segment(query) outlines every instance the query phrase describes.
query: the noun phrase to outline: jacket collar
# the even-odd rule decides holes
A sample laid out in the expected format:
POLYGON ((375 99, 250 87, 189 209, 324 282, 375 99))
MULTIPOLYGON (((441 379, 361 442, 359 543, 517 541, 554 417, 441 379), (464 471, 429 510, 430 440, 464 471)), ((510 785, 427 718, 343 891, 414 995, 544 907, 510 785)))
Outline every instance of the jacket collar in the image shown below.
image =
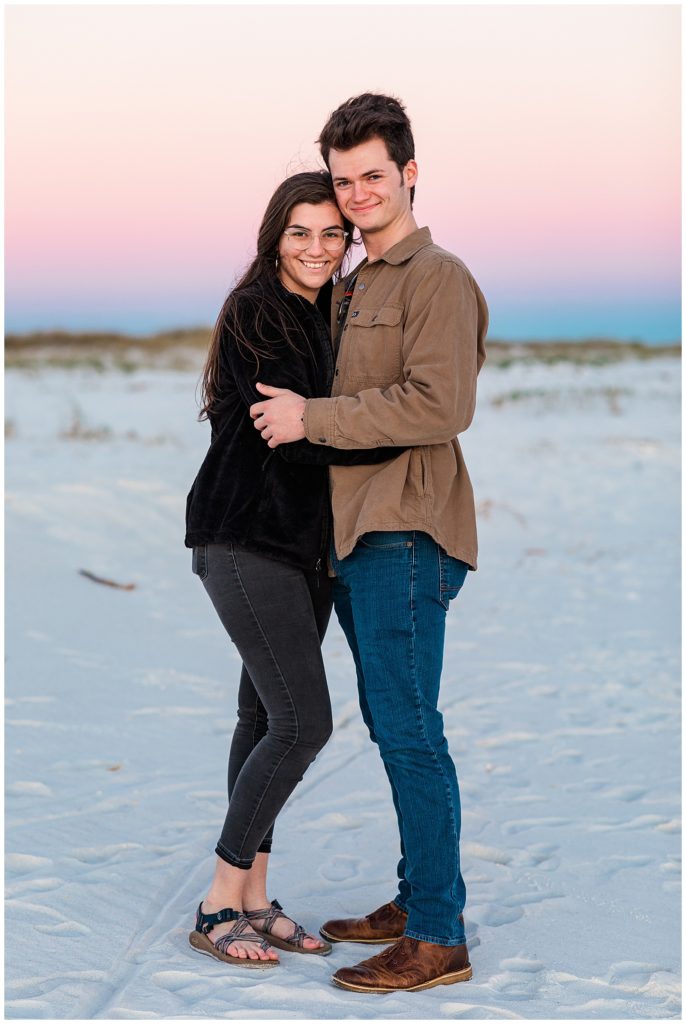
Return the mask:
POLYGON ((406 236, 378 258, 392 265, 398 265, 413 257, 420 249, 432 244, 432 238, 428 227, 423 227, 406 236))
MULTIPOLYGON (((390 265, 399 265, 410 259, 421 249, 433 243, 429 227, 423 227, 406 236, 379 257, 374 263, 384 261, 390 265)), ((346 276, 345 281, 339 283, 336 287, 336 294, 338 294, 342 286, 346 286, 362 269, 368 265, 368 261, 366 257, 346 276)))

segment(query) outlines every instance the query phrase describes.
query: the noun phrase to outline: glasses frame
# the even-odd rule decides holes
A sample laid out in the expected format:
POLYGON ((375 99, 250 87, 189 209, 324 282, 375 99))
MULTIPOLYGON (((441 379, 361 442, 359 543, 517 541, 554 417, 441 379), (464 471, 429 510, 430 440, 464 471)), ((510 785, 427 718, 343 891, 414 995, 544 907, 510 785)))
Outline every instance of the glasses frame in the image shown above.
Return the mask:
POLYGON ((289 230, 295 230, 302 231, 302 228, 293 229, 285 228, 282 233, 288 240, 291 245, 300 251, 306 251, 313 243, 316 237, 319 239, 323 249, 332 253, 339 252, 345 248, 346 243, 346 239, 350 236, 350 232, 342 228, 334 230, 340 230, 343 236, 341 245, 334 249, 329 248, 325 243, 322 236, 326 232, 310 232, 311 238, 308 240, 306 245, 298 245, 292 235, 288 234, 289 230))

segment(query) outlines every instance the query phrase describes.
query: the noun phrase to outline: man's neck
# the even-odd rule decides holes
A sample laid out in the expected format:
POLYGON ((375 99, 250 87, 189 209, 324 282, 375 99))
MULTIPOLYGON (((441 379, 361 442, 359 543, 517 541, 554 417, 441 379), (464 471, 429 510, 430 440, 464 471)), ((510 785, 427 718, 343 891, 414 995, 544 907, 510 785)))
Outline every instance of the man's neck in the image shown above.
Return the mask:
POLYGON ((410 209, 401 221, 395 222, 381 231, 366 233, 361 231, 362 240, 365 247, 368 263, 373 262, 378 259, 404 238, 418 230, 418 226, 410 209))

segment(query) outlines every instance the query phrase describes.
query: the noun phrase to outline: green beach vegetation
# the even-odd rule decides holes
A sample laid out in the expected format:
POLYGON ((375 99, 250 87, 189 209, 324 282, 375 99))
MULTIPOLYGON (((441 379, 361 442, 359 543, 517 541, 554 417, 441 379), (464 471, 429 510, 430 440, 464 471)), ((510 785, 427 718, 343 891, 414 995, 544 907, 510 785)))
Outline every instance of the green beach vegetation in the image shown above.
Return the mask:
MULTIPOLYGON (((103 371, 114 369, 123 372, 134 372, 139 369, 158 368, 180 370, 200 370, 209 344, 211 329, 206 327, 169 330, 149 335, 136 336, 111 333, 49 331, 21 334, 8 334, 5 339, 5 367, 30 370, 45 367, 65 368, 90 368, 103 371)), ((579 340, 511 341, 487 338, 488 367, 506 368, 514 363, 571 363, 579 365, 605 365, 632 359, 644 360, 680 356, 680 345, 649 345, 636 341, 626 341, 604 338, 588 338, 579 340)))

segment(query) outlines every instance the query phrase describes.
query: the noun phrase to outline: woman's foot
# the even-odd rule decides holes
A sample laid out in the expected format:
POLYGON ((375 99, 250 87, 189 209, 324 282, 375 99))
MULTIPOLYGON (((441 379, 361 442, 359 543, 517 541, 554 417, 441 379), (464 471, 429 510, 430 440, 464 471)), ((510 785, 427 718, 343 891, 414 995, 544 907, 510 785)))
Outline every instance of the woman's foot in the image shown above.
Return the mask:
POLYGON ((250 923, 259 933, 290 942, 295 946, 300 945, 306 950, 332 949, 330 945, 321 939, 307 932, 293 920, 287 917, 276 900, 271 903, 264 897, 263 901, 254 903, 254 908, 251 902, 244 901, 245 907, 244 911, 250 923))
MULTIPOLYGON (((261 946, 259 939, 250 923, 241 930, 241 935, 237 935, 234 941, 229 944, 222 944, 222 951, 230 956, 237 957, 241 959, 268 960, 279 961, 278 952, 270 946, 265 951, 261 946)), ((207 932, 207 937, 215 945, 220 937, 236 930, 237 921, 228 921, 216 925, 207 932)), ((205 899, 201 905, 201 911, 206 914, 218 913, 223 908, 205 899)))

